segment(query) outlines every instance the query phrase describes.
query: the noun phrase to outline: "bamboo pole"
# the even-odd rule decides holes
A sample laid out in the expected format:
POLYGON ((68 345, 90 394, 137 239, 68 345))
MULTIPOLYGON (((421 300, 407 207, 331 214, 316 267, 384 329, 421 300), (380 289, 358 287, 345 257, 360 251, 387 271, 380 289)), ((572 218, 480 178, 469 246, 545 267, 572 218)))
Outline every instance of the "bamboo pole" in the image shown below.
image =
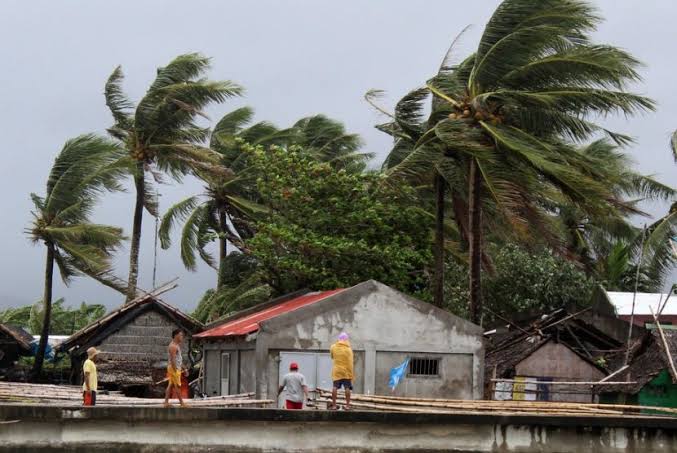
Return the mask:
POLYGON ((665 353, 668 359, 673 378, 677 378, 677 370, 675 369, 675 365, 673 361, 671 352, 663 331, 662 327, 658 319, 651 306, 649 306, 652 316, 655 322, 657 328, 659 332, 661 340, 665 349, 665 353))

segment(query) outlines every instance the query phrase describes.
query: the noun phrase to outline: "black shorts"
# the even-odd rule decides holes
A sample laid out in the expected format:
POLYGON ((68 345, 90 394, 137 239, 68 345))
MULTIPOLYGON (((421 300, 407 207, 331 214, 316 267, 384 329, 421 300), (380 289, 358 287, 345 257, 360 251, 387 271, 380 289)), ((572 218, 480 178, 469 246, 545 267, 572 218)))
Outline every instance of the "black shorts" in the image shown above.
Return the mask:
POLYGON ((342 387, 347 390, 351 390, 353 389, 352 382, 350 379, 339 379, 341 380, 337 380, 333 381, 333 387, 337 389, 339 389, 342 387))

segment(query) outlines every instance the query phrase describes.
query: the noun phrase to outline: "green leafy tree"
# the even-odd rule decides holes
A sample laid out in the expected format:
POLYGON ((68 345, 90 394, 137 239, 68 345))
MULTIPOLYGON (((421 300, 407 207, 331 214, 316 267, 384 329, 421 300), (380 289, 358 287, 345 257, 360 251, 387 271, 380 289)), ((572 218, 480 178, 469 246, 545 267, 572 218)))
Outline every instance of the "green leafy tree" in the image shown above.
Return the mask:
POLYGON ((204 145, 209 137, 209 129, 198 125, 198 116, 205 116, 203 109, 212 103, 220 103, 231 97, 239 95, 243 89, 230 81, 212 81, 203 77, 209 66, 209 59, 197 54, 185 54, 177 57, 167 65, 158 69, 155 79, 141 100, 135 105, 123 94, 122 85, 123 74, 120 67, 116 68, 107 81, 105 88, 105 99, 115 121, 109 132, 128 152, 127 160, 132 171, 136 194, 132 230, 128 284, 126 297, 128 302, 137 295, 138 263, 143 213, 144 207, 152 216, 157 216, 157 201, 154 197, 148 175, 153 175, 157 181, 163 172, 178 180, 187 173, 220 171, 219 156, 204 145))
POLYGON ((33 243, 43 242, 47 250, 44 281, 43 318, 41 337, 32 373, 36 378, 41 371, 51 323, 53 272, 55 262, 64 282, 68 284, 72 277, 80 275, 97 275, 109 272, 111 255, 124 239, 120 228, 90 223, 89 218, 99 195, 106 190, 119 190, 118 179, 124 168, 119 165, 120 148, 109 140, 93 135, 83 135, 66 142, 56 159, 47 181, 45 197, 30 194, 35 208, 32 212, 34 219, 26 232, 33 243))
POLYGON ((541 237, 556 244, 557 232, 549 206, 563 201, 585 212, 600 215, 613 210, 614 194, 606 182, 610 175, 575 144, 601 131, 620 143, 628 143, 629 137, 606 130, 591 119, 619 112, 628 115, 653 108, 653 101, 625 90, 626 84, 639 80, 637 60, 627 53, 611 46, 593 44, 589 37, 599 20, 591 6, 580 0, 505 0, 497 9, 486 26, 476 52, 457 65, 446 67, 426 85, 436 99, 426 132, 416 141, 413 150, 397 166, 397 172, 428 173, 431 166, 439 168, 448 184, 460 190, 457 199, 466 208, 464 217, 455 216, 460 229, 466 233, 469 265, 469 304, 472 321, 478 322, 482 311, 481 268, 484 235, 490 223, 502 224, 524 240, 529 237, 541 237))
MULTIPOLYGON (((487 301, 483 316, 483 324, 488 325, 528 313, 547 313, 563 307, 583 307, 589 304, 596 282, 572 262, 553 254, 552 250, 544 249, 529 251, 512 243, 496 247, 492 254, 495 272, 485 275, 484 287, 487 301)), ((454 261, 449 263, 447 272, 448 278, 445 284, 448 301, 448 308, 460 316, 469 317, 467 277, 467 266, 454 261)))
POLYGON ((376 279, 409 293, 423 293, 427 285, 426 269, 430 259, 427 243, 429 236, 427 225, 431 222, 427 213, 413 204, 411 190, 395 190, 378 175, 354 173, 344 169, 338 170, 327 163, 317 162, 312 154, 296 146, 286 149, 278 147, 252 149, 251 164, 258 175, 258 190, 269 212, 266 219, 258 222, 256 235, 246 244, 258 262, 265 281, 278 293, 285 293, 305 287, 323 289, 349 286, 368 279, 376 279))

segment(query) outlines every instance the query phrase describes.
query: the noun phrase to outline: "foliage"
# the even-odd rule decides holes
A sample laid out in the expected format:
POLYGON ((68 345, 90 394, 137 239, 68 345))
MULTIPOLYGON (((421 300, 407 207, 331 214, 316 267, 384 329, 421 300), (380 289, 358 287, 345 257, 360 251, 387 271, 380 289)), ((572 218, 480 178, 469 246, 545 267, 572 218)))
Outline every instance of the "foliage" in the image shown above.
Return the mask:
POLYGON ((391 175, 426 181, 433 169, 443 176, 456 195, 454 210, 457 224, 469 244, 472 277, 470 297, 473 319, 478 317, 481 298, 479 273, 473 272, 480 259, 482 234, 490 230, 494 234, 507 233, 508 239, 529 243, 537 239, 554 248, 561 247, 561 232, 554 216, 562 204, 572 206, 585 217, 624 218, 629 207, 616 191, 618 174, 578 145, 601 132, 617 143, 629 143, 629 137, 605 129, 594 121, 609 114, 619 113, 630 115, 655 108, 652 100, 626 91, 626 87, 639 80, 639 62, 627 52, 610 46, 594 44, 589 38, 599 20, 594 10, 588 3, 578 0, 505 0, 499 6, 487 24, 476 51, 458 64, 451 64, 448 54, 437 76, 428 81, 425 88, 413 91, 400 102, 391 122, 378 127, 397 139, 388 161, 391 175), (424 122, 423 105, 431 93, 433 98, 431 116, 424 122))
MULTIPOLYGON (((544 313, 567 306, 580 307, 589 304, 596 282, 571 262, 555 255, 548 249, 530 251, 513 244, 495 246, 492 255, 494 259, 495 273, 491 275, 485 274, 484 278, 486 302, 486 308, 483 320, 484 325, 489 325, 498 319, 494 313, 505 318, 510 319, 521 313, 535 312, 544 313)), ((447 268, 447 278, 445 286, 450 311, 464 317, 468 317, 467 267, 451 261, 447 268)))
POLYGON ((256 257, 265 281, 278 293, 286 293, 302 288, 324 289, 350 286, 369 279, 375 279, 409 293, 425 292, 427 277, 424 271, 431 259, 428 249, 430 217, 425 212, 413 204, 411 191, 406 188, 393 188, 379 175, 353 173, 315 160, 312 155, 299 147, 294 146, 287 149, 276 147, 265 149, 261 147, 251 148, 251 164, 259 177, 257 181, 258 189, 269 213, 265 219, 257 223, 257 233, 247 244, 251 254, 256 257))
POLYGON ((207 290, 198 304, 193 316, 202 322, 209 323, 229 314, 263 302, 271 296, 271 288, 260 280, 260 276, 256 274, 257 262, 251 255, 233 252, 224 259, 224 275, 223 284, 220 288, 207 290))
MULTIPOLYGON (((99 304, 87 304, 83 301, 79 307, 64 307, 65 299, 61 298, 52 303, 52 309, 50 327, 50 335, 70 335, 94 321, 100 318, 105 314, 106 310, 104 306, 99 304)), ((15 308, 8 308, 0 313, 0 323, 6 323, 16 325, 22 327, 34 335, 39 335, 42 330, 43 316, 43 304, 41 300, 32 305, 15 308)))
POLYGON ((136 106, 127 98, 122 89, 123 74, 120 66, 116 68, 107 81, 104 92, 106 103, 112 114, 115 123, 107 130, 124 148, 127 154, 121 161, 128 167, 134 179, 136 194, 130 252, 129 274, 126 291, 128 301, 137 296, 138 262, 143 212, 144 207, 152 216, 158 216, 157 201, 148 175, 152 175, 156 181, 161 181, 161 174, 165 173, 178 180, 187 173, 210 172, 227 174, 219 164, 219 155, 204 145, 210 134, 209 129, 201 126, 197 120, 206 116, 203 110, 212 103, 221 103, 232 97, 240 95, 243 89, 230 81, 211 81, 204 76, 209 67, 209 58, 193 53, 178 56, 167 65, 158 69, 154 81, 136 106))

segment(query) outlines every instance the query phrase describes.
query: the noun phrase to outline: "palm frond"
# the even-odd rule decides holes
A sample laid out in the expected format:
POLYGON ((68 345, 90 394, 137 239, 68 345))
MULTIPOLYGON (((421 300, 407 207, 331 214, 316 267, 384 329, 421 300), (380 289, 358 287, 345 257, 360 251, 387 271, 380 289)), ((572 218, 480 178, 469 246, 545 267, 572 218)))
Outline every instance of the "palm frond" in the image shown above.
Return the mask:
POLYGON ((122 88, 122 82, 124 78, 121 66, 117 66, 113 72, 109 77, 105 85, 104 92, 106 103, 112 114, 116 125, 116 131, 126 131, 131 125, 131 112, 134 107, 133 103, 125 95, 122 88))
POLYGON ((192 212, 199 205, 200 201, 196 195, 185 199, 175 204, 169 208, 163 216, 161 221, 158 235, 163 249, 168 249, 171 245, 171 232, 177 223, 183 222, 192 212))

